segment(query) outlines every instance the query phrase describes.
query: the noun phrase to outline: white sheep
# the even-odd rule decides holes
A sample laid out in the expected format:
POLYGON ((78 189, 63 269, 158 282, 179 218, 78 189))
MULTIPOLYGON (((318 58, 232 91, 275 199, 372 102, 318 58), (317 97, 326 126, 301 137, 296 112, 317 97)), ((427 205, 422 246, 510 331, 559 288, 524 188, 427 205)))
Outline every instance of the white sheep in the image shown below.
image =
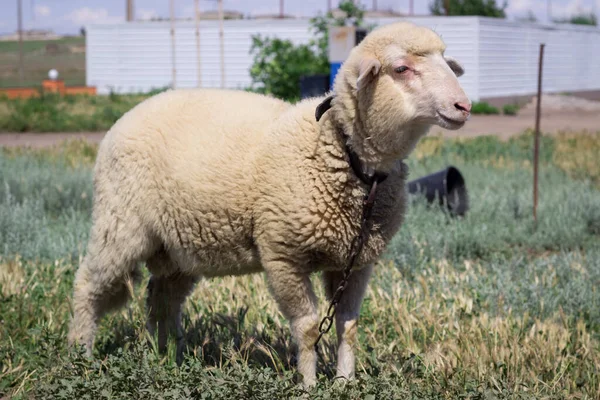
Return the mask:
POLYGON ((320 270, 329 298, 339 283, 352 240, 359 231, 363 199, 370 185, 359 178, 366 171, 375 170, 389 175, 380 185, 373 214, 374 225, 339 304, 336 316, 339 348, 337 374, 347 378, 354 377, 357 317, 373 265, 401 224, 405 207, 405 184, 408 173, 402 161, 433 123, 452 130, 461 127, 468 117, 471 105, 456 78, 464 72, 456 61, 443 57, 445 47, 438 35, 428 29, 407 23, 396 23, 373 30, 351 53, 336 78, 333 97, 305 100, 294 106, 271 98, 243 92, 212 90, 176 90, 160 94, 136 106, 114 125, 101 144, 95 167, 93 225, 86 255, 76 275, 69 341, 85 344, 90 355, 98 321, 106 311, 124 304, 128 296, 126 278, 137 275, 137 263, 145 260, 152 275, 148 288, 149 332, 158 332, 159 348, 164 349, 169 332, 181 337, 180 315, 182 304, 198 278, 265 272, 272 293, 284 315, 290 320, 293 337, 298 345, 298 369, 306 386, 316 383, 316 354, 313 346, 318 334, 317 300, 308 276, 320 270), (318 105, 320 121, 314 117, 318 105), (350 156, 358 160, 351 167, 350 156))

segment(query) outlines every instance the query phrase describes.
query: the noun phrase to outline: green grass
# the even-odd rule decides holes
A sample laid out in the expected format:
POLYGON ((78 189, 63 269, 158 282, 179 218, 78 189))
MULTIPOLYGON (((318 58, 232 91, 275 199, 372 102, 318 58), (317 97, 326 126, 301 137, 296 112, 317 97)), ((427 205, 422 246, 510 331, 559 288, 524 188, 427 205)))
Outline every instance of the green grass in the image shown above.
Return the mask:
POLYGON ((70 37, 57 40, 41 41, 23 41, 24 57, 24 80, 20 81, 19 68, 19 45, 17 41, 0 42, 0 87, 15 87, 19 86, 34 87, 41 86, 42 79, 47 79, 48 70, 55 68, 60 72, 60 79, 65 80, 66 85, 85 85, 85 38, 79 37, 70 37), (54 50, 47 50, 47 46, 54 46, 54 50))
MULTIPOLYGON (((319 383, 307 398, 322 399, 497 399, 595 399, 600 397, 600 193, 598 189, 598 161, 579 162, 595 155, 600 135, 566 134, 542 139, 539 221, 536 227, 531 218, 531 138, 529 134, 503 142, 493 138, 446 141, 436 136, 422 142, 409 160, 411 180, 452 164, 459 168, 467 181, 472 208, 464 218, 453 218, 415 198, 402 228, 377 267, 361 312, 356 381, 343 385, 332 382, 335 343, 334 332, 324 337, 324 360, 319 361, 319 383)), ((74 272, 83 253, 90 223, 92 164, 96 148, 80 141, 49 150, 2 150, 0 158, 0 397, 56 399, 137 398, 274 399, 301 396, 288 325, 271 299, 262 275, 201 281, 187 303, 183 323, 187 333, 188 353, 182 367, 176 367, 173 342, 166 356, 159 355, 145 332, 144 290, 148 275, 139 287, 132 287, 133 299, 128 307, 102 320, 92 361, 68 349, 65 340, 70 311, 69 304, 74 272)))

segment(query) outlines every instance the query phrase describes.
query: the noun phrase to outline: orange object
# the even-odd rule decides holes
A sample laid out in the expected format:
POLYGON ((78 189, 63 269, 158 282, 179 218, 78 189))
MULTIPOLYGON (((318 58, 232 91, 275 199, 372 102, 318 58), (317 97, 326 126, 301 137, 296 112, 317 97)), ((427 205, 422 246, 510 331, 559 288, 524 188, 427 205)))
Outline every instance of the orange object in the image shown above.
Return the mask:
POLYGON ((64 94, 71 95, 85 94, 90 95, 96 95, 97 92, 96 87, 80 86, 66 86, 65 89, 64 94))
MULTIPOLYGON (((42 91, 48 93, 58 93, 62 95, 80 95, 78 94, 96 95, 97 93, 96 87, 80 86, 65 86, 63 81, 58 81, 45 80, 42 84, 42 91), (58 82, 61 84, 54 85, 58 82)), ((0 89, 0 97, 4 95, 10 99, 21 98, 26 98, 39 96, 40 92, 40 88, 23 87, 21 88, 8 88, 0 89)))
POLYGON ((6 96, 10 99, 21 98, 27 98, 39 95, 39 88, 7 88, 5 89, 0 89, 0 96, 6 96))
POLYGON ((64 94, 65 90, 65 84, 63 80, 43 80, 42 83, 42 88, 44 92, 64 94))

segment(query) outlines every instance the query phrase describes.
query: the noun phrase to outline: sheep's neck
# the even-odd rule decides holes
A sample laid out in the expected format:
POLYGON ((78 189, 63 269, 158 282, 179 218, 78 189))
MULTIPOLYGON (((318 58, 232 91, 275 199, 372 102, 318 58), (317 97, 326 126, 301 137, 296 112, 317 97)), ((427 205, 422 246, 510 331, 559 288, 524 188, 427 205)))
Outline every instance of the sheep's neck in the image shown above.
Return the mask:
POLYGON ((383 173, 389 173, 396 168, 399 161, 407 158, 414 148, 419 139, 425 135, 429 129, 428 125, 408 123, 401 127, 394 129, 381 129, 373 128, 367 129, 362 121, 358 117, 354 121, 347 123, 337 120, 337 124, 344 133, 348 136, 348 144, 361 160, 365 167, 379 171, 383 173))
MULTIPOLYGON (((344 132, 343 128, 340 128, 333 126, 333 132, 337 132, 340 137, 343 148, 347 155, 351 167, 357 177, 364 183, 368 185, 372 185, 374 181, 381 182, 386 179, 388 174, 385 172, 366 167, 361 158, 352 148, 349 143, 350 137, 344 132)), ((316 120, 319 121, 324 114, 332 107, 332 102, 335 96, 328 96, 323 102, 318 105, 315 112, 316 120)))
POLYGON ((429 125, 407 120, 405 123, 387 124, 376 126, 370 125, 362 119, 354 101, 350 100, 345 101, 337 95, 335 105, 332 105, 330 100, 326 107, 325 111, 317 109, 317 115, 331 109, 330 113, 333 126, 348 137, 347 143, 357 155, 366 168, 388 173, 395 169, 399 161, 405 159, 414 148, 419 139, 425 135, 429 129, 429 125))
POLYGON ((427 133, 429 126, 417 124, 407 124, 399 128, 391 130, 383 129, 365 129, 360 121, 356 121, 350 140, 350 144, 356 152, 366 164, 371 166, 376 169, 388 172, 395 167, 398 161, 407 158, 417 144, 418 140, 427 133))
POLYGON ((349 163, 356 176, 364 183, 368 185, 372 185, 374 181, 381 182, 387 178, 388 173, 368 168, 365 165, 362 161, 359 155, 349 146, 348 142, 349 138, 342 132, 343 139, 342 139, 345 144, 344 148, 347 154, 349 161, 349 163))

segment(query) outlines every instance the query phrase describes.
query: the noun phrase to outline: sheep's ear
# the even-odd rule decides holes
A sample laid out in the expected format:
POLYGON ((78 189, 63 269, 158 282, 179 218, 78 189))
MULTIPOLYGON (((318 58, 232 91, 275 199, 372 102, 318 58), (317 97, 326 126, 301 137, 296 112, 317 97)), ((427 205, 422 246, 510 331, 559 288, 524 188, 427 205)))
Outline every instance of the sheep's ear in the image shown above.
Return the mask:
POLYGON ((360 61, 359 68, 357 83, 357 90, 359 91, 367 85, 372 79, 372 78, 378 74, 381 68, 381 63, 377 59, 368 57, 360 61))
POLYGON ((462 65, 455 59, 454 58, 445 56, 444 59, 445 57, 446 62, 451 69, 455 74, 458 78, 459 77, 463 75, 465 71, 462 65))

